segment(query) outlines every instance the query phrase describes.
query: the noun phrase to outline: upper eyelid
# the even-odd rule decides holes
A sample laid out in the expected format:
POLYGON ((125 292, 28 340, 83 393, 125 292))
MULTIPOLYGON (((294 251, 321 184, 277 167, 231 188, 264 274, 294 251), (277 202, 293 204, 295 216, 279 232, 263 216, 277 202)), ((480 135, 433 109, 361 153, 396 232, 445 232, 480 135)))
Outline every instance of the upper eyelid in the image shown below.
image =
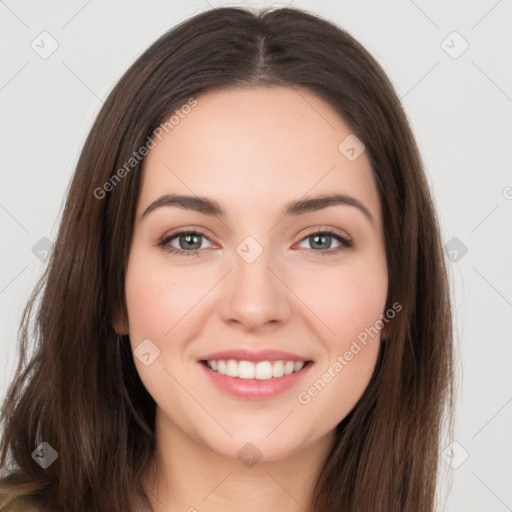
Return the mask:
POLYGON ((161 240, 169 239, 167 240, 173 239, 180 235, 185 234, 191 234, 203 236, 205 238, 206 238, 213 243, 216 243, 212 238, 211 236, 202 231, 198 228, 187 228, 183 229, 180 229, 177 231, 166 234, 161 237, 161 240))

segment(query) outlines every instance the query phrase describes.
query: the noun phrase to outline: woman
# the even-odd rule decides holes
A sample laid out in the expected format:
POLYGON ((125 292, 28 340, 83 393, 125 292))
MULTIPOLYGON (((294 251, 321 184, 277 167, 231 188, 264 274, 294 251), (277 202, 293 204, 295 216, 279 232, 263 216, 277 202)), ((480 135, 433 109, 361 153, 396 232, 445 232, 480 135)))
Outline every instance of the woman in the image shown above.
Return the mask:
POLYGON ((443 415, 452 411, 452 352, 449 292, 435 211, 416 144, 396 93, 380 66, 359 43, 335 25, 309 13, 289 8, 256 12, 235 8, 219 8, 197 15, 162 36, 125 73, 101 109, 77 164, 51 261, 23 315, 19 369, 3 405, 1 457, 3 495, 0 510, 21 510, 24 505, 40 510, 84 511, 183 510, 434 511, 436 476, 443 415), (26 358, 31 333, 37 344, 33 357, 26 358), (35 300, 43 292, 32 326, 35 300))

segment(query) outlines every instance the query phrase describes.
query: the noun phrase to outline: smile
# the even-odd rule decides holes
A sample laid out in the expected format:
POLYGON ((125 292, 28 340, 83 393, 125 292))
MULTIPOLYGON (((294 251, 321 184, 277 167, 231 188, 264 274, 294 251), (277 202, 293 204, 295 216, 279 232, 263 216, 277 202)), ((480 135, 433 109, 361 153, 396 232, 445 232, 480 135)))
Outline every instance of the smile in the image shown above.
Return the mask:
POLYGON ((203 370, 209 382, 223 393, 245 400, 257 400, 270 399, 298 385, 313 366, 313 361, 268 360, 253 362, 245 360, 220 359, 199 360, 199 365, 203 370))
POLYGON ((308 361, 293 362, 288 360, 267 361, 263 361, 256 363, 244 360, 239 361, 232 359, 227 360, 211 360, 205 361, 206 365, 212 370, 220 374, 235 378, 244 379, 248 379, 265 380, 282 377, 300 371, 308 361))

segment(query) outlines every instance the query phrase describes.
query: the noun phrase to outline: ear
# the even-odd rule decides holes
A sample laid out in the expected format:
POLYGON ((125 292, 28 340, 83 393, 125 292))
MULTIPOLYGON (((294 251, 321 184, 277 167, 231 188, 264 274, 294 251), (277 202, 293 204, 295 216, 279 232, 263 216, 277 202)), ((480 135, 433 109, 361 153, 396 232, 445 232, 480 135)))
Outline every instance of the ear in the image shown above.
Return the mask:
POLYGON ((384 324, 383 328, 381 329, 380 334, 381 340, 386 340, 389 338, 389 334, 391 321, 387 321, 389 322, 383 322, 384 324))
POLYGON ((124 317, 124 314, 116 308, 116 309, 113 315, 112 322, 112 326, 117 334, 121 335, 125 335, 129 334, 129 326, 127 321, 124 317))

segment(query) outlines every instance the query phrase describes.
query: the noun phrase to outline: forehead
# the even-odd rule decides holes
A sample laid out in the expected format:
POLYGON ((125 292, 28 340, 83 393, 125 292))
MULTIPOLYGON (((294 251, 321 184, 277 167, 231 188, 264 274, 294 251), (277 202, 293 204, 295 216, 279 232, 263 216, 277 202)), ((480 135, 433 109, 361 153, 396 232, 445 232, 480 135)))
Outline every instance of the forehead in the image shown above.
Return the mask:
POLYGON ((332 107, 308 89, 280 87, 256 87, 252 88, 233 88, 209 92, 196 98, 197 105, 174 117, 172 127, 155 139, 156 144, 145 159, 139 212, 159 195, 167 193, 181 193, 213 196, 224 204, 260 207, 264 204, 283 203, 304 195, 337 192, 354 195, 364 202, 375 217, 379 218, 379 202, 370 164, 365 151, 351 162, 339 148, 341 142, 351 135, 350 128, 332 107))

